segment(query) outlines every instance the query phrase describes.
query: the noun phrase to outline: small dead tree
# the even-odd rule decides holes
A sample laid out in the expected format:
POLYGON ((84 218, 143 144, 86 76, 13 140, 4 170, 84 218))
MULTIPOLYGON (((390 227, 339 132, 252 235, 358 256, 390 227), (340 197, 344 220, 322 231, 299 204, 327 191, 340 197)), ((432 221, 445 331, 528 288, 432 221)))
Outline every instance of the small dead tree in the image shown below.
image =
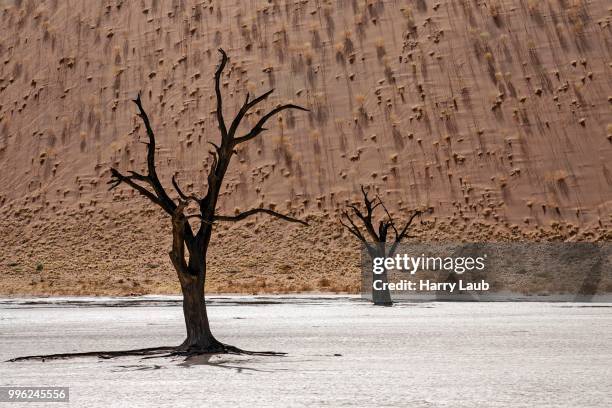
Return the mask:
POLYGON ((172 177, 172 185, 178 195, 178 201, 173 200, 162 185, 158 176, 155 163, 156 145, 156 138, 150 122, 139 95, 134 101, 137 107, 148 137, 147 150, 147 174, 140 174, 131 170, 125 175, 115 168, 111 168, 111 178, 109 182, 111 190, 122 184, 127 185, 163 209, 171 219, 173 241, 169 257, 178 275, 183 295, 183 309, 187 334, 185 341, 177 349, 182 352, 199 353, 238 351, 237 348, 223 344, 214 337, 210 329, 206 306, 205 295, 207 252, 216 222, 237 221, 256 214, 265 214, 287 221, 307 225, 305 222, 266 208, 256 208, 233 215, 217 215, 217 204, 227 170, 238 146, 255 138, 267 130, 264 126, 269 119, 284 110, 293 109, 309 111, 303 107, 292 104, 279 105, 261 117, 255 125, 244 135, 237 135, 242 121, 250 110, 265 100, 272 94, 273 89, 251 100, 248 92, 242 106, 228 127, 224 118, 221 88, 222 75, 229 58, 223 49, 219 49, 221 60, 214 74, 216 98, 216 118, 221 136, 220 144, 209 142, 215 149, 209 152, 212 156, 212 164, 208 174, 207 193, 200 198, 194 194, 187 194, 181 189, 175 176, 172 177), (189 219, 196 219, 200 220, 199 229, 195 233, 189 219), (196 208, 195 213, 188 215, 188 208, 196 208))
MULTIPOLYGON (((343 211, 340 222, 348 231, 363 243, 372 261, 376 258, 394 257, 398 246, 407 235, 409 228, 417 216, 421 215, 421 211, 413 211, 402 229, 398 230, 396 223, 378 195, 374 199, 370 199, 364 187, 361 185, 365 213, 355 205, 348 205, 348 210, 343 211), (378 223, 378 228, 375 228, 374 214, 377 207, 382 207, 387 219, 381 219, 378 223), (393 237, 388 233, 393 230, 393 237)), ((385 284, 389 282, 387 272, 385 269, 378 277, 373 276, 373 280, 379 280, 384 285, 384 289, 378 290, 372 289, 372 300, 375 305, 391 306, 392 302, 390 293, 385 284)))

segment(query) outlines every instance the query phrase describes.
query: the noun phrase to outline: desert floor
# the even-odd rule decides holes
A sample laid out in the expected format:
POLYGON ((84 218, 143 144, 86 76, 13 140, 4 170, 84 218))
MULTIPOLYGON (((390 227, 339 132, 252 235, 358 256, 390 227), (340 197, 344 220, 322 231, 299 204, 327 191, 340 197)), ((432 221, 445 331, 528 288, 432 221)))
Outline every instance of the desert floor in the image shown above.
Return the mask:
MULTIPOLYGON (((286 351, 286 357, 219 356, 189 360, 123 358, 110 360, 86 359, 48 362, 0 363, 1 385, 70 386, 71 407, 129 406, 134 407, 164 406, 173 407, 198 405, 243 407, 262 406, 320 406, 503 407, 611 407, 612 359, 609 349, 612 339, 612 308, 604 304, 536 303, 408 303, 389 308, 376 308, 353 297, 219 297, 211 300, 210 315, 218 338, 247 349, 286 351)), ((184 328, 177 297, 150 297, 125 300, 110 298, 59 300, 3 300, 0 304, 0 360, 26 354, 123 349, 176 344, 182 340, 184 328)))

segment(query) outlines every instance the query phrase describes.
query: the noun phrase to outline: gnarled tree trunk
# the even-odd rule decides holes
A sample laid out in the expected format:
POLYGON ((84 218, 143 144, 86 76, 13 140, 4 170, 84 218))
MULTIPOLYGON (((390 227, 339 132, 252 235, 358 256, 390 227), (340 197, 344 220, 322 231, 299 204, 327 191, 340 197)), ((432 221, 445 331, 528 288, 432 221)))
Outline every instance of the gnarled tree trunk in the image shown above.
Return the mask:
POLYGON ((380 281, 383 288, 378 290, 372 288, 372 301, 375 305, 382 306, 389 306, 393 304, 391 294, 386 284, 389 282, 387 270, 386 269, 380 274, 375 274, 372 270, 373 277, 372 281, 380 281))
POLYGON ((181 347, 186 350, 213 350, 216 348, 222 349, 221 344, 213 335, 210 329, 205 300, 203 283, 198 279, 186 279, 180 276, 183 299, 183 309, 186 328, 187 336, 181 347))
POLYGON ((183 351, 191 351, 204 350, 209 351, 222 350, 223 346, 212 334, 207 313, 205 295, 206 263, 206 256, 208 245, 211 229, 207 229, 205 234, 196 236, 186 235, 188 223, 186 218, 182 211, 178 211, 172 216, 173 236, 173 245, 169 255, 177 274, 181 287, 183 298, 183 310, 187 337, 180 347, 183 351), (186 262, 185 247, 189 253, 188 262, 186 262))

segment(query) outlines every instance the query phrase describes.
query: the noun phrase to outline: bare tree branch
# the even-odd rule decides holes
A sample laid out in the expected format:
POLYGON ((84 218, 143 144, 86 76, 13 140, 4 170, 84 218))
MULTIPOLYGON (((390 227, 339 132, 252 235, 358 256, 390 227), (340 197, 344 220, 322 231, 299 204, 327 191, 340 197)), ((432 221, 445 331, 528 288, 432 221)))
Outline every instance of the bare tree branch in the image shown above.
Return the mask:
POLYGON ((179 195, 179 196, 182 200, 187 201, 191 200, 197 203, 200 203, 200 199, 196 196, 193 194, 190 195, 186 195, 181 189, 176 180, 176 178, 174 174, 172 177, 172 182, 173 186, 179 195))
POLYGON ((346 218, 351 225, 350 226, 343 222, 342 218, 340 218, 340 224, 344 226, 347 230, 361 241, 365 247, 371 257, 373 257, 376 255, 376 251, 374 247, 368 242, 354 222, 349 215, 345 210, 342 215, 346 218))
POLYGON ((213 142, 211 141, 206 142, 211 145, 215 148, 215 150, 217 153, 217 155, 220 150, 221 149, 220 146, 219 146, 213 142))
POLYGON ((376 208, 382 204, 382 202, 378 196, 373 200, 368 199, 368 193, 365 189, 363 185, 362 184, 361 189, 364 199, 364 204, 365 204, 369 219, 370 218, 371 218, 373 213, 376 208), (378 202, 375 201, 378 200, 378 202))
POLYGON ((416 209, 406 223, 399 235, 396 234, 396 237, 394 242, 389 253, 392 256, 395 252, 397 248, 397 247, 403 238, 405 238, 407 232, 412 223, 416 217, 421 215, 423 211, 417 210, 416 209))
POLYGON ((273 93, 274 89, 271 90, 250 101, 249 100, 249 94, 247 93, 245 102, 233 121, 230 127, 229 134, 234 136, 242 120, 249 110, 261 102, 267 99, 269 95, 273 93))
POLYGON ((153 188, 157 196, 159 202, 158 204, 167 212, 172 215, 176 209, 176 205, 168 195, 162 185, 157 175, 155 165, 155 154, 156 144, 155 135, 152 129, 148 116, 143 108, 139 92, 136 99, 132 101, 137 105, 139 111, 139 115, 144 123, 149 140, 147 144, 147 165, 148 173, 146 176, 138 175, 141 177, 146 178, 153 188))
POLYGON ((386 242, 388 230, 389 226, 390 228, 391 222, 389 221, 383 221, 382 219, 379 223, 378 233, 379 241, 382 242, 386 242))
POLYGON ((400 234, 396 239, 401 240, 405 235, 408 229, 411 225, 414 219, 422 214, 422 211, 418 210, 415 210, 409 219, 406 223, 405 226, 400 234))
POLYGON ((216 110, 216 114, 219 127, 222 136, 222 140, 228 140, 228 134, 226 126, 223 115, 223 109, 221 89, 221 79, 222 73, 227 63, 228 59, 227 55, 223 49, 219 48, 218 50, 222 57, 221 61, 215 73, 215 87, 217 107, 216 110))
POLYGON ((397 226, 396 228, 393 218, 389 212, 381 199, 377 195, 377 198, 379 201, 387 216, 389 221, 389 225, 391 226, 394 231, 396 238, 398 234, 397 226))
POLYGON ((146 183, 151 184, 149 177, 133 171, 128 171, 128 172, 131 176, 131 178, 141 181, 148 182, 146 183))
POLYGON ((354 213, 361 221, 366 230, 371 237, 373 241, 378 242, 379 238, 377 235, 372 223, 372 212, 370 203, 366 203, 367 210, 367 214, 363 214, 355 205, 349 205, 348 207, 353 210, 354 213))
POLYGON ((201 214, 191 214, 189 215, 185 215, 186 220, 187 219, 191 219, 195 218, 199 219, 201 223, 208 225, 212 225, 214 223, 204 219, 203 218, 201 214))
POLYGON ((261 208, 257 208, 255 209, 251 209, 240 213, 234 216, 215 215, 215 221, 237 221, 241 220, 258 213, 263 213, 291 222, 299 223, 303 225, 308 226, 309 224, 304 221, 282 214, 269 209, 261 208))
POLYGON ((274 89, 270 89, 270 90, 252 100, 248 105, 247 111, 261 102, 267 99, 269 95, 271 95, 274 91, 274 89))
POLYGON ((111 179, 106 183, 110 185, 109 190, 114 189, 122 183, 124 183, 136 190, 142 195, 150 199, 154 203, 158 205, 163 206, 162 205, 158 198, 154 193, 142 186, 138 184, 133 181, 135 179, 139 179, 132 176, 125 176, 116 169, 111 167, 111 179))
POLYGON ((309 110, 300 106, 292 104, 285 104, 277 107, 268 113, 263 116, 251 130, 250 132, 243 136, 234 139, 234 146, 252 139, 259 135, 262 132, 267 129, 263 127, 266 122, 272 117, 278 113, 284 110, 289 109, 295 109, 305 111, 309 111, 309 110))
POLYGON ((386 226, 387 230, 390 226, 394 231, 394 235, 397 239, 398 235, 398 231, 394 221, 393 218, 388 210, 378 195, 377 198, 385 212, 388 218, 388 222, 386 223, 387 227, 386 226))
POLYGON ((185 226, 188 225, 183 211, 187 205, 187 201, 180 201, 175 212, 172 216, 173 232, 173 240, 172 249, 169 253, 170 258, 176 270, 183 274, 188 275, 197 276, 197 271, 190 270, 185 258, 185 226))
POLYGON ((342 215, 346 218, 351 225, 350 226, 346 224, 340 218, 340 223, 346 228, 361 241, 366 245, 367 241, 360 231, 359 229, 346 211, 344 211, 342 215))

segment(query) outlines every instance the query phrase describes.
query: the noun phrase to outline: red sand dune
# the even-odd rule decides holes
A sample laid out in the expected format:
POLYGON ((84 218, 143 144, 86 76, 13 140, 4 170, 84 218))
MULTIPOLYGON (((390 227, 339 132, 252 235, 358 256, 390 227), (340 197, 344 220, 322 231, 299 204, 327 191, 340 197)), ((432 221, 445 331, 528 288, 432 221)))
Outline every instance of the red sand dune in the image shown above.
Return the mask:
MULTIPOLYGON (((107 192, 110 166, 141 171, 144 161, 143 131, 131 100, 140 91, 158 137, 158 170, 167 186, 175 173, 186 191, 203 192, 209 160, 207 141, 217 141, 212 76, 221 46, 230 54, 230 68, 223 80, 226 117, 236 111, 246 96, 276 88, 266 107, 290 100, 312 111, 285 113, 262 137, 240 150, 227 177, 220 210, 228 213, 264 205, 311 220, 310 228, 287 225, 262 217, 237 225, 220 226, 211 261, 210 290, 253 291, 358 290, 358 246, 336 223, 338 212, 358 197, 360 184, 373 187, 398 217, 417 207, 430 210, 415 233, 420 239, 467 240, 610 240, 612 220, 612 9, 606 0, 439 1, 250 1, 47 1, 19 0, 0 4, 0 272, 0 293, 127 293, 172 292, 178 288, 166 254, 169 246, 168 220, 147 202, 123 187, 107 192)), ((253 111, 247 121, 254 124, 260 112, 253 111)))

